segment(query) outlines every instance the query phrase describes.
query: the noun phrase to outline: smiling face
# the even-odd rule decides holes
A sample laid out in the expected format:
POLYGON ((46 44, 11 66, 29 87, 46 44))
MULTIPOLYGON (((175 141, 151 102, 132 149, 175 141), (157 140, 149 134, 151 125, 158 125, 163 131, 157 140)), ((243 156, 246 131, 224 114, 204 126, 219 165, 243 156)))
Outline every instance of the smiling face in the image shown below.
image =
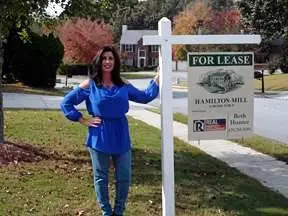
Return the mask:
POLYGON ((91 65, 90 78, 94 80, 97 86, 101 86, 105 78, 105 82, 109 82, 109 78, 112 82, 112 83, 118 86, 122 86, 124 83, 120 75, 120 59, 119 55, 114 47, 106 46, 104 46, 98 51, 96 56, 94 57, 91 65))
POLYGON ((106 52, 104 52, 102 56, 102 73, 112 73, 110 72, 114 69, 115 59, 113 53, 110 51, 106 52))

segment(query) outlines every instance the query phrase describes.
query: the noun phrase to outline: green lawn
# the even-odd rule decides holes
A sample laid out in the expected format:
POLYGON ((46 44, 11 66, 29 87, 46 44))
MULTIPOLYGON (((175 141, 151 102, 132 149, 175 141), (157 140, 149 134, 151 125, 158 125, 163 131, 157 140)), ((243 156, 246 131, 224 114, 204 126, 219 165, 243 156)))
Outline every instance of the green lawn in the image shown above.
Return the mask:
MULTIPOLYGON (((256 136, 240 139, 236 139, 230 140, 246 147, 249 147, 255 150, 272 156, 287 163, 288 163, 288 146, 284 144, 274 140, 255 135, 256 136)), ((188 124, 188 116, 180 113, 175 112, 177 113, 173 113, 173 119, 184 124, 188 124)), ((160 113, 160 110, 157 108, 153 109, 148 109, 151 111, 156 113, 160 113)))
MULTIPOLYGON (((5 110, 5 139, 15 144, 24 143, 28 144, 42 150, 41 154, 34 149, 34 154, 45 155, 47 159, 32 163, 23 162, 0 166, 0 215, 6 216, 31 216, 54 215, 52 216, 101 215, 96 201, 93 189, 89 156, 83 145, 86 129, 81 124, 69 122, 57 111, 41 111, 5 110)), ((176 215, 185 216, 257 216, 261 215, 266 216, 288 215, 288 200, 277 193, 269 190, 256 181, 245 176, 236 170, 193 147, 175 139, 175 183, 176 215)), ((130 128, 133 145, 133 179, 127 207, 126 216, 161 216, 161 158, 160 131, 140 121, 129 118, 130 128)), ((114 191, 114 186, 110 184, 111 190, 114 191)))
POLYGON ((132 73, 131 74, 127 73, 122 73, 121 76, 122 77, 126 79, 147 79, 154 78, 155 75, 146 74, 142 74, 132 73))
MULTIPOLYGON (((264 78, 264 86, 266 91, 288 91, 288 74, 276 74, 274 75, 265 76, 264 78)), ((254 80, 255 88, 261 90, 262 82, 261 80, 254 80)))
POLYGON ((64 93, 64 89, 50 89, 34 88, 24 85, 20 83, 17 83, 13 84, 3 84, 3 89, 2 87, 3 92, 10 93, 16 93, 33 94, 37 94, 55 96, 62 96, 66 93, 64 93))

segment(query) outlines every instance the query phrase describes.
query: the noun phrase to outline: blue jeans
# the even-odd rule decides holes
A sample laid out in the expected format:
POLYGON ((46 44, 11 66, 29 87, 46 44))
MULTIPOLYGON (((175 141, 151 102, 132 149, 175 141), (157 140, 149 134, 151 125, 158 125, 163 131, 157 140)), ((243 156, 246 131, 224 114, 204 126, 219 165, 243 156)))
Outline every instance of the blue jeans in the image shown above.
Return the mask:
POLYGON ((102 210, 103 216, 111 216, 113 213, 117 215, 122 215, 125 209, 125 205, 127 198, 130 184, 131 180, 131 151, 129 151, 120 155, 112 155, 103 153, 95 150, 89 147, 89 151, 91 156, 93 170, 94 184, 97 200, 102 210), (114 208, 113 212, 109 201, 108 182, 109 170, 109 166, 110 158, 112 158, 115 170, 115 179, 116 181, 115 186, 116 190, 114 208))

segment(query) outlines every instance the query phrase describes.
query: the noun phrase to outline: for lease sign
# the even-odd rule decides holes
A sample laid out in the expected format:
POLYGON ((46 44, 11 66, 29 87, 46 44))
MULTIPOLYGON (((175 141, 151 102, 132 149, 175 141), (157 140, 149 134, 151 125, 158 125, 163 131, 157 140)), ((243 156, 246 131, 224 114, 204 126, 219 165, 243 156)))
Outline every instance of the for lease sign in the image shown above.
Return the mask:
POLYGON ((189 104, 188 102, 189 119, 188 123, 190 140, 211 139, 228 139, 249 136, 253 134, 253 81, 254 55, 250 52, 239 52, 235 53, 227 52, 221 53, 188 53, 188 96, 189 104))

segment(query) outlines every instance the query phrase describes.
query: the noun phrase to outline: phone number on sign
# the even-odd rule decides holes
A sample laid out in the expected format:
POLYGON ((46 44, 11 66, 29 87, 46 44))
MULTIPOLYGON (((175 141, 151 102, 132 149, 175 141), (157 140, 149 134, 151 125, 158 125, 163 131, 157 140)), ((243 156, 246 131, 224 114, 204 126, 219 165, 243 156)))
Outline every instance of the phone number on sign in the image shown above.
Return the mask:
POLYGON ((245 128, 230 128, 229 127, 228 132, 240 132, 251 131, 251 128, 247 127, 243 127, 245 128))
POLYGON ((209 108, 216 108, 229 107, 235 107, 235 105, 233 104, 223 104, 225 105, 221 104, 215 104, 217 105, 213 104, 215 105, 209 105, 209 108))

